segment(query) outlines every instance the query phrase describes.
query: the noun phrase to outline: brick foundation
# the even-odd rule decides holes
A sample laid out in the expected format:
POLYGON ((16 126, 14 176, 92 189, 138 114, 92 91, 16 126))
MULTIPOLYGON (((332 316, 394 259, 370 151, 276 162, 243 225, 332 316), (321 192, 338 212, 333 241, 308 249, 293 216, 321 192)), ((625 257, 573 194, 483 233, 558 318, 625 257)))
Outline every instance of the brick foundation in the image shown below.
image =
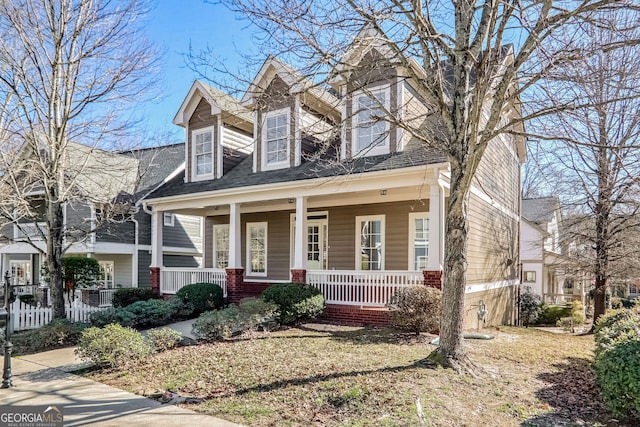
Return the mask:
POLYGON ((307 283, 306 280, 306 272, 308 272, 304 269, 292 269, 291 272, 291 277, 292 277, 291 281, 294 283, 307 283))
POLYGON ((322 320, 348 325, 364 325, 385 326, 389 325, 389 321, 388 310, 384 308, 351 306, 343 305, 327 304, 324 312, 320 318, 322 320))
POLYGON ((250 282, 245 282, 244 281, 241 296, 242 294, 242 298, 251 297, 260 297, 266 288, 272 284, 268 283, 250 282))
POLYGON ((438 289, 442 289, 442 271, 438 270, 424 270, 423 273, 424 281, 424 285, 429 287, 433 287, 438 289))
POLYGON ((160 293, 160 270, 162 270, 158 267, 150 267, 151 281, 151 288, 155 293, 159 295, 160 293))
POLYGON ((244 282, 244 268, 226 268, 226 276, 227 298, 229 302, 237 304, 245 295, 243 294, 244 282))

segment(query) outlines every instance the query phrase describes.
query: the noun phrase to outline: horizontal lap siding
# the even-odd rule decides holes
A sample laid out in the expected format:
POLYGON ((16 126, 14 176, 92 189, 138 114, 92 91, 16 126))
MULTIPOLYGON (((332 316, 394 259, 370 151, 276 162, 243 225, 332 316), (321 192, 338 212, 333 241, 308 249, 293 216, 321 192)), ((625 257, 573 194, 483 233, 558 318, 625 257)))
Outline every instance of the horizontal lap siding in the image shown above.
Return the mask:
POLYGON ((328 269, 347 270, 354 270, 356 262, 356 234, 355 216, 376 215, 385 215, 385 270, 406 270, 408 266, 408 250, 409 212, 425 212, 429 209, 423 205, 422 201, 407 201, 406 202, 388 203, 337 207, 329 209, 329 262, 328 269))
POLYGON ((95 254, 95 259, 99 261, 114 261, 114 284, 124 287, 132 287, 132 255, 112 254, 95 254))
POLYGON ((245 269, 245 276, 249 277, 248 272, 246 256, 246 224, 249 222, 267 222, 267 277, 257 276, 251 276, 246 280, 258 282, 262 279, 288 281, 290 277, 290 259, 289 255, 290 249, 290 211, 279 211, 281 212, 258 213, 246 214, 242 215, 241 227, 242 239, 242 258, 245 269))
POLYGON ((163 226, 163 246, 178 247, 201 250, 202 248, 202 243, 200 225, 200 217, 182 215, 174 214, 174 226, 163 226))
POLYGON ((516 294, 517 286, 509 286, 501 288, 467 294, 465 297, 465 318, 464 329, 473 329, 484 326, 490 326, 511 325, 515 324, 515 303, 517 296, 516 294), (487 320, 483 323, 478 321, 477 310, 480 300, 486 305, 487 313, 487 320))
POLYGON ((138 270, 137 279, 138 277, 137 287, 146 288, 150 288, 151 284, 150 277, 150 273, 151 255, 148 251, 144 250, 142 251, 138 251, 138 270))

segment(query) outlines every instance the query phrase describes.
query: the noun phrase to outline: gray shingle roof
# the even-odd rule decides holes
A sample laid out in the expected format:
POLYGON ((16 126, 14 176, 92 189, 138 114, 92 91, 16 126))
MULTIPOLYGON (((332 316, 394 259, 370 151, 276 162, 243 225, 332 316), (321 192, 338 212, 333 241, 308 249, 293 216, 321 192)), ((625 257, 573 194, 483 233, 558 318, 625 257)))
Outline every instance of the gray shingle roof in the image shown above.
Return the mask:
POLYGON ((147 197, 149 199, 197 193, 250 186, 297 181, 318 178, 371 172, 446 162, 446 155, 430 148, 424 147, 417 141, 411 141, 403 152, 369 157, 362 157, 352 160, 340 162, 322 158, 305 162, 296 167, 253 173, 253 154, 249 156, 222 177, 218 179, 184 183, 184 172, 155 191, 147 197))
POLYGON ((138 175, 139 179, 136 190, 135 199, 142 197, 159 185, 185 161, 185 143, 178 143, 169 145, 140 149, 121 153, 138 160, 138 175))
POLYGON ((521 216, 534 223, 548 222, 552 220, 555 211, 560 209, 560 199, 556 196, 548 196, 550 197, 545 197, 526 199, 522 199, 521 216))

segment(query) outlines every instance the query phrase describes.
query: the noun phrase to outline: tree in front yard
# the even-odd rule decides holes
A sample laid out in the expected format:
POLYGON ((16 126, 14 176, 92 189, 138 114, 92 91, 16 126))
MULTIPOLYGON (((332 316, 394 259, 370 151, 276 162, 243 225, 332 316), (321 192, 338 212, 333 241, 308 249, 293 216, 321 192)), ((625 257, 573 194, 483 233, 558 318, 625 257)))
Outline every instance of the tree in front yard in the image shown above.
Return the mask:
POLYGON ((3 172, 0 193, 0 217, 16 226, 25 239, 43 255, 52 291, 53 314, 56 319, 65 317, 63 293, 64 288, 62 256, 71 242, 83 242, 96 229, 86 212, 87 223, 72 229, 64 223, 64 210, 70 211, 83 203, 96 207, 94 221, 126 214, 126 203, 114 203, 114 194, 135 185, 137 171, 121 158, 116 160, 98 148, 123 139, 130 124, 127 117, 120 117, 127 102, 138 101, 150 82, 153 52, 140 33, 140 22, 145 10, 137 0, 128 0, 123 2, 78 0, 8 0, 0 3, 0 168, 3 172))
MULTIPOLYGON (((446 208, 443 277, 442 315, 440 321, 440 347, 429 357, 441 364, 462 371, 474 372, 474 367, 463 349, 464 298, 467 274, 468 216, 468 200, 475 173, 489 143, 502 134, 525 138, 524 121, 531 117, 546 115, 565 107, 559 105, 537 109, 534 102, 524 102, 527 97, 538 95, 536 89, 557 65, 578 60, 576 53, 552 42, 559 32, 569 33, 581 25, 597 25, 601 10, 626 7, 627 2, 609 0, 500 2, 492 0, 444 2, 402 1, 273 1, 242 0, 222 2, 245 17, 267 35, 260 50, 272 53, 295 65, 302 75, 320 86, 336 78, 348 79, 353 71, 365 76, 377 75, 378 69, 355 70, 359 63, 345 60, 345 54, 353 45, 355 36, 365 30, 371 35, 360 43, 379 43, 395 68, 400 66, 417 91, 416 96, 428 101, 431 107, 412 120, 401 113, 389 111, 381 101, 379 120, 394 123, 426 146, 446 153, 450 167, 450 190, 446 208)), ((351 90, 361 90, 367 85, 356 82, 341 96, 351 96, 351 90)), ((215 69, 228 71, 223 64, 212 64, 215 69)))

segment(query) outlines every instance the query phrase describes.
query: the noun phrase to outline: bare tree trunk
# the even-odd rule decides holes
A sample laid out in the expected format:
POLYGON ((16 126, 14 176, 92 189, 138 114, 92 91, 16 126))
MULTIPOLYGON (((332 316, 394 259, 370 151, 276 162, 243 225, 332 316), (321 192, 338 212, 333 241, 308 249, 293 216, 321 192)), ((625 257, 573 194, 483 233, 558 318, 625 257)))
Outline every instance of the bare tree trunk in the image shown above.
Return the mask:
POLYGON ((53 319, 62 319, 66 318, 64 299, 64 287, 62 267, 63 243, 63 211, 62 204, 58 201, 57 186, 54 185, 49 191, 49 196, 51 199, 47 207, 47 222, 49 229, 49 233, 47 241, 46 263, 49 274, 50 288, 52 297, 53 315, 53 319))

